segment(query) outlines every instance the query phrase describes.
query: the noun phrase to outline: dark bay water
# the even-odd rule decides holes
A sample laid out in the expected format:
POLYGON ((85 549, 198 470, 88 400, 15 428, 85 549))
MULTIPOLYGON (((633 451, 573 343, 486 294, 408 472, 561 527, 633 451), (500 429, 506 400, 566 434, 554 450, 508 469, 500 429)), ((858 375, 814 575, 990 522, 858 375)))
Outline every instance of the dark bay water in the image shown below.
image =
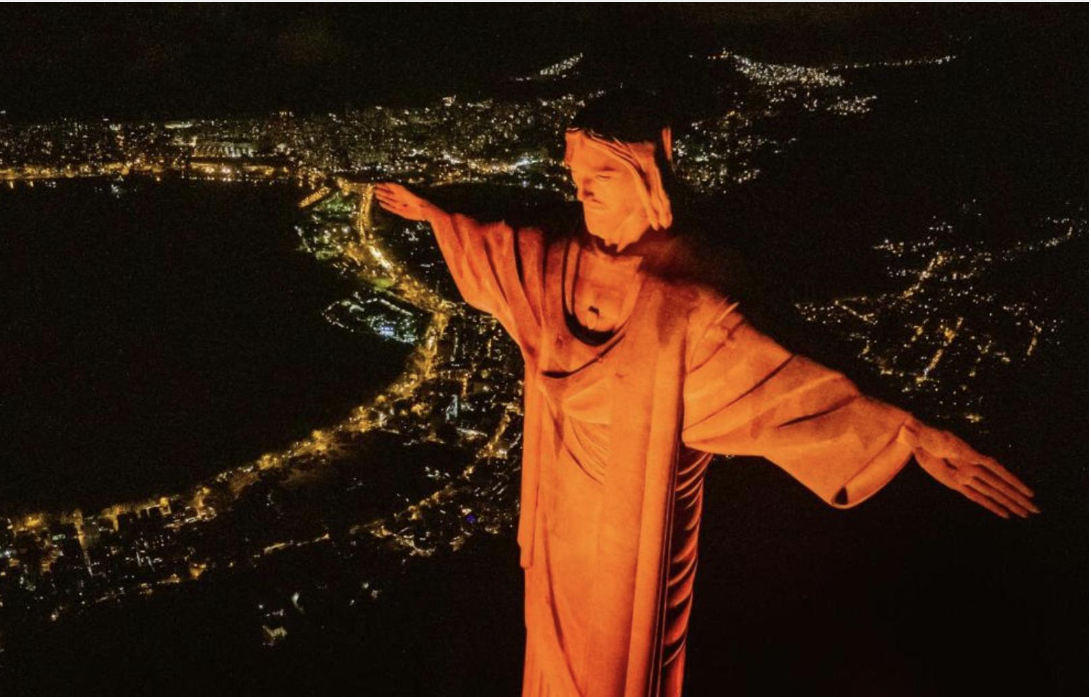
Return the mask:
POLYGON ((322 319, 321 309, 352 292, 353 283, 296 249, 297 188, 286 185, 132 181, 116 184, 100 180, 0 190, 0 511, 82 506, 87 510, 128 498, 170 493, 226 468, 282 447, 321 426, 337 422, 401 371, 407 348, 339 330, 322 319))

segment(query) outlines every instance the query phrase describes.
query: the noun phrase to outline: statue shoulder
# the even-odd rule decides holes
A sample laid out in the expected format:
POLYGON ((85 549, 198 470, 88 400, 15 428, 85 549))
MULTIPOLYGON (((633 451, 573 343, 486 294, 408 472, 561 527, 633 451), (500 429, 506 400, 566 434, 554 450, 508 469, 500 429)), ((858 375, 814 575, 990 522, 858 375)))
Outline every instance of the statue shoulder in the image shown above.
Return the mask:
POLYGON ((690 325, 697 326, 705 326, 730 314, 740 316, 740 303, 738 299, 725 294, 718 288, 702 283, 689 283, 684 291, 688 312, 690 325))
POLYGON ((746 320, 741 310, 739 301, 731 299, 713 288, 705 285, 691 284, 687 290, 687 297, 689 304, 685 327, 686 361, 687 371, 697 365, 727 342, 739 326, 743 324, 746 320))
POLYGON ((657 259, 650 267, 651 272, 667 286, 676 300, 699 314, 707 309, 750 298, 748 290, 751 285, 751 276, 742 257, 736 250, 721 244, 716 244, 706 236, 694 234, 683 234, 670 242, 668 250, 657 259))
POLYGON ((660 277, 654 279, 662 298, 661 303, 664 311, 672 320, 671 324, 686 333, 691 343, 703 336, 712 325, 719 323, 733 324, 741 319, 738 300, 724 293, 714 285, 681 277, 660 277))

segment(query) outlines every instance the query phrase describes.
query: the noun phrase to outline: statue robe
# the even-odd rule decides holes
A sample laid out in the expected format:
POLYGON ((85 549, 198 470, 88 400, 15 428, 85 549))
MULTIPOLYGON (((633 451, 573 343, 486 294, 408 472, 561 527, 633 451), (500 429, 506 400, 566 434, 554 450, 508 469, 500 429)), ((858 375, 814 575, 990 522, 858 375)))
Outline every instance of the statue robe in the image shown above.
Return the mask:
MULTIPOLYGON (((676 697, 681 694, 686 632, 691 605, 705 470, 713 454, 756 455, 771 460, 832 506, 851 507, 878 491, 904 466, 912 453, 902 428, 909 414, 863 396, 846 377, 790 352, 750 327, 734 303, 706 287, 647 273, 630 316, 604 345, 592 346, 574 336, 562 297, 562 278, 576 244, 573 239, 554 239, 535 228, 513 229, 503 222, 484 224, 456 213, 431 220, 440 247, 460 292, 469 304, 496 317, 520 347, 525 363, 524 426, 518 542, 525 575, 526 648, 523 697, 676 697)), ((679 254, 679 239, 660 235, 636 245, 659 263, 679 254)))

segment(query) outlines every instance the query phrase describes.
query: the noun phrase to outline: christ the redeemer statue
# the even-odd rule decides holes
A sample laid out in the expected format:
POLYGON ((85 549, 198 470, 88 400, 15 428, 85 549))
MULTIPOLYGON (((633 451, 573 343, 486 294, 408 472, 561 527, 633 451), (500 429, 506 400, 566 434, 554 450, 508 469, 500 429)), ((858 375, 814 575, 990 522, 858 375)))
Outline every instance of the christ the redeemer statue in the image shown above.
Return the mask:
POLYGON ((496 317, 519 345, 525 361, 525 419, 518 540, 525 577, 526 650, 523 697, 676 697, 681 694, 686 635, 694 583, 704 475, 713 454, 764 456, 827 502, 840 509, 854 506, 877 492, 913 458, 935 479, 1004 518, 1037 512, 1030 489, 998 463, 951 434, 926 426, 907 412, 864 396, 847 377, 791 352, 751 326, 744 307, 689 271, 700 266, 701 252, 675 221, 668 192, 673 174, 670 126, 650 96, 621 90, 588 104, 567 131, 565 160, 583 207, 583 226, 575 235, 482 222, 444 210, 395 183, 378 184, 374 192, 383 208, 409 220, 428 220, 461 294, 469 304, 496 317))

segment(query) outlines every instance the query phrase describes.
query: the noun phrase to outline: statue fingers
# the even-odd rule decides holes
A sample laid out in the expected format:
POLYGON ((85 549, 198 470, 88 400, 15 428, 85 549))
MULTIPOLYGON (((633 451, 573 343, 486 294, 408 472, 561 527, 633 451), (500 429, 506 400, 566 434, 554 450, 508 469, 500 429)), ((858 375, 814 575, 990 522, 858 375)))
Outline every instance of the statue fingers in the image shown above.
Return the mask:
POLYGON ((402 194, 409 193, 407 188, 402 185, 392 182, 385 182, 376 186, 381 187, 393 194, 402 194))
POLYGON ((1021 492, 991 471, 980 465, 976 465, 971 469, 974 473, 974 480, 996 492, 1014 505, 1027 512, 1040 513, 1040 509, 1021 492))
POLYGON ((401 202, 408 205, 420 199, 405 187, 391 182, 374 185, 374 193, 377 198, 401 202))
POLYGON ((380 197, 376 197, 376 199, 383 208, 389 210, 396 210, 402 207, 402 204, 395 200, 380 197))
POLYGON ((1025 519, 1029 517, 1030 511, 1022 506, 1002 492, 980 478, 974 477, 966 486, 980 494, 987 497, 995 503, 1010 512, 1020 517, 1025 519))
POLYGON ((381 207, 389 212, 402 217, 407 217, 409 212, 407 208, 404 204, 400 204, 396 202, 389 202, 381 200, 379 202, 381 207))
POLYGON ((374 185, 373 189, 375 196, 386 196, 391 197, 395 195, 395 190, 392 183, 385 182, 374 185))
POLYGON ((380 205, 389 210, 396 211, 408 211, 411 205, 404 198, 394 195, 377 192, 375 198, 379 201, 380 205))
POLYGON ((373 189, 375 198, 383 200, 394 200, 398 198, 396 194, 391 190, 380 185, 378 185, 373 189))
POLYGON ((993 458, 984 455, 949 433, 945 433, 945 442, 956 452, 944 456, 957 462, 976 477, 981 478, 993 488, 1019 503, 1024 509, 1038 511, 1028 499, 1034 496, 1034 492, 993 458))
POLYGON ((404 194, 392 189, 375 187, 375 195, 377 198, 381 198, 389 200, 402 200, 406 198, 404 194))
POLYGON ((1006 510, 990 498, 967 486, 959 488, 959 491, 968 498, 989 510, 996 515, 1005 519, 1009 519, 1010 515, 1006 510))
POLYGON ((1007 469, 1000 464, 996 459, 979 454, 979 461, 984 468, 986 468, 997 476, 1004 480, 1007 484, 1021 492, 1024 496, 1031 497, 1035 495, 1033 490, 1031 489, 1007 469))

